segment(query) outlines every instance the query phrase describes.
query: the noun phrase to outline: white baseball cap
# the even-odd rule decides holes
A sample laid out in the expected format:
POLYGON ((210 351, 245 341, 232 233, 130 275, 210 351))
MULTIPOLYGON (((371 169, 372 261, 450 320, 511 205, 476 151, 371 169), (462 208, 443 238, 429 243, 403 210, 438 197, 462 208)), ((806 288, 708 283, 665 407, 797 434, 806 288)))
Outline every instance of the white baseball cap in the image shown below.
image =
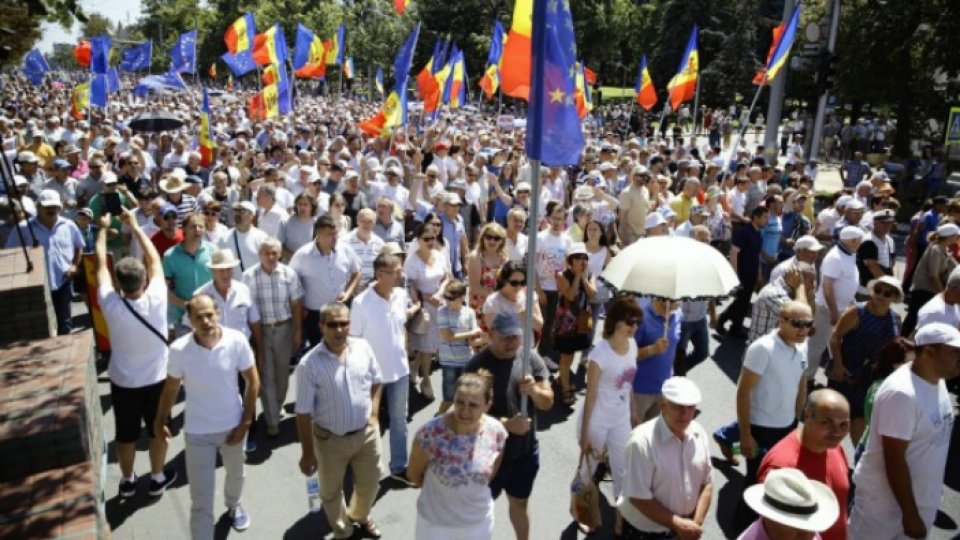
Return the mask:
POLYGON ((924 325, 917 330, 914 337, 914 341, 918 346, 944 344, 951 347, 960 348, 960 330, 948 324, 939 322, 935 322, 924 325))
POLYGON ((801 249, 811 251, 820 251, 824 246, 813 235, 804 235, 797 239, 794 245, 794 249, 801 249))
POLYGON ((63 207, 60 195, 56 190, 46 189, 41 191, 38 198, 38 202, 41 206, 50 207, 63 207))
POLYGON ((666 223, 666 220, 662 214, 656 211, 648 213, 646 217, 645 222, 645 229, 651 229, 666 223))
POLYGON ((858 227, 853 225, 849 225, 842 228, 839 234, 840 240, 849 240, 862 239, 864 235, 864 231, 858 227))
POLYGON ((664 398, 673 403, 685 406, 693 406, 697 405, 701 402, 702 398, 701 392, 694 382, 687 377, 677 376, 668 378, 663 384, 661 392, 664 398))

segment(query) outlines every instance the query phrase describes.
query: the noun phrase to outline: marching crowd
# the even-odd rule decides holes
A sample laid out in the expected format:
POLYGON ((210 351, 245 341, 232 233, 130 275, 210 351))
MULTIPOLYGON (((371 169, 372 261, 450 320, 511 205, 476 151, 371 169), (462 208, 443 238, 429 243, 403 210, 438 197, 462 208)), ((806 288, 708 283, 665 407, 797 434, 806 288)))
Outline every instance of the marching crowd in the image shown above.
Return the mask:
MULTIPOLYGON (((489 113, 463 109, 395 131, 389 138, 368 138, 354 128, 374 107, 360 101, 301 95, 295 116, 266 120, 247 119, 240 101, 215 100, 210 122, 218 150, 209 164, 197 149, 197 95, 117 103, 82 120, 69 116, 69 92, 48 85, 35 90, 10 77, 4 87, 0 142, 17 173, 5 183, 0 238, 8 248, 38 242, 42 247, 59 334, 70 333, 72 295, 87 293, 82 255, 96 260, 93 307, 102 311, 110 336, 109 374, 122 498, 137 493, 136 442, 145 426, 149 440, 149 494, 159 497, 178 475, 165 466, 170 412, 184 387, 186 464, 191 498, 190 527, 193 538, 212 538, 217 454, 226 470, 224 501, 234 529, 245 530, 253 518, 242 506, 245 452, 278 435, 284 415, 295 414, 302 474, 319 477, 319 500, 335 538, 382 536, 371 515, 381 478, 381 432, 389 432, 388 475, 397 482, 419 487, 416 538, 491 539, 494 500, 505 491, 517 539, 538 538, 527 508, 539 468, 537 412, 580 404, 577 441, 586 462, 612 477, 618 538, 702 538, 713 495, 710 437, 732 464, 745 458, 748 470, 734 528, 746 539, 926 538, 940 502, 955 411, 945 381, 957 376, 960 356, 960 201, 934 195, 912 219, 902 269, 892 236, 902 211, 890 178, 855 154, 842 166, 845 189, 814 213, 816 162, 807 162, 796 139, 772 162, 762 147, 730 149, 590 123, 581 162, 575 167, 541 166, 536 197, 522 129, 503 129, 489 113), (625 246, 652 236, 683 236, 709 244, 727 256, 742 285, 722 312, 716 300, 637 298, 614 291, 598 277, 625 246), (708 357, 711 332, 745 347, 731 423, 709 435, 694 418, 703 396, 686 371, 708 357), (158 132, 134 131, 127 124, 137 113, 159 109, 179 115, 184 127, 158 132), (406 429, 411 392, 438 402, 437 416, 412 434, 406 429), (534 349, 524 370, 521 352, 527 310, 532 311, 534 349), (528 223, 533 200, 539 201, 535 253, 528 249, 528 223), (344 499, 344 472, 352 471, 349 502, 344 499), (582 389, 573 375, 575 361, 586 375, 582 389), (841 443, 849 436, 857 455, 847 456, 841 443), (527 306, 525 289, 534 287, 536 302, 527 306), (286 398, 292 377, 295 399, 290 410, 286 398), (442 371, 438 390, 430 382, 434 369, 442 371), (528 276, 526 258, 534 257, 536 273, 528 276), (904 321, 893 308, 908 303, 904 321)), ((600 524, 581 522, 588 535, 600 524)))

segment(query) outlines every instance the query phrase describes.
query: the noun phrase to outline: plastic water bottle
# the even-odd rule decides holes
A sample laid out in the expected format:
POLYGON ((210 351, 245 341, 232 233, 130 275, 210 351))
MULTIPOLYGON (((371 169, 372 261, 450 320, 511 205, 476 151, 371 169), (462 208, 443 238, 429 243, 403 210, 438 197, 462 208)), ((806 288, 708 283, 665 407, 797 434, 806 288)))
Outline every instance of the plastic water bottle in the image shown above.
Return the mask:
POLYGON ((306 486, 309 510, 311 512, 317 512, 321 509, 320 490, 319 481, 315 474, 306 480, 306 486))

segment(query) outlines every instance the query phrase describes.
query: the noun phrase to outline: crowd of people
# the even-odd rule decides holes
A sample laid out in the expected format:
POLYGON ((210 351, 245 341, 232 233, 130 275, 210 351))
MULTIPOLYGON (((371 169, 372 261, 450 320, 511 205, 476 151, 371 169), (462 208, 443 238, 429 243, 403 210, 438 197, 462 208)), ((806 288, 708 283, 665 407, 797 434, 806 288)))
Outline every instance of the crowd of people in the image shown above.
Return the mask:
POLYGON ((538 538, 527 507, 540 466, 536 412, 579 405, 576 445, 612 478, 617 536, 647 539, 702 537, 713 494, 710 437, 729 461, 747 460, 744 494, 735 516, 739 538, 924 538, 933 528, 955 415, 945 382, 959 374, 960 326, 960 203, 935 195, 912 220, 905 268, 898 268, 893 234, 902 211, 890 178, 853 157, 844 167, 844 188, 815 213, 816 162, 806 162, 799 144, 784 164, 757 148, 608 131, 592 121, 580 162, 572 167, 540 166, 538 184, 525 154, 523 129, 502 129, 493 115, 473 110, 451 111, 432 124, 418 119, 387 137, 369 138, 355 128, 376 106, 353 100, 301 95, 295 116, 264 120, 248 119, 240 102, 215 101, 210 121, 218 151, 208 164, 198 149, 198 96, 191 92, 147 102, 120 102, 79 121, 71 116, 68 90, 50 85, 34 90, 9 77, 0 124, 0 140, 17 173, 4 188, 2 245, 41 244, 59 334, 71 332, 71 298, 90 289, 110 331, 109 367, 122 498, 136 495, 135 453, 144 426, 149 440, 150 494, 159 497, 178 477, 166 463, 169 416, 181 386, 186 389, 184 434, 193 538, 213 537, 216 456, 225 467, 224 501, 234 529, 247 529, 253 517, 242 506, 245 452, 280 434, 291 377, 302 474, 319 477, 319 500, 335 538, 382 536, 371 515, 381 477, 381 433, 389 432, 388 475, 396 482, 419 487, 416 538, 492 538, 494 500, 505 491, 517 539, 538 538), (711 245, 727 257, 742 284, 731 301, 640 298, 614 290, 599 277, 621 248, 653 236, 683 236, 711 245), (694 418, 703 394, 685 373, 709 356, 710 335, 745 348, 731 422, 709 436, 694 418), (160 107, 182 117, 183 129, 138 133, 126 125, 135 114, 160 107), (411 435, 406 428, 411 393, 437 403, 437 416, 411 435), (522 323, 532 317, 533 352, 524 363, 522 323), (86 284, 81 262, 86 253, 95 261, 96 283, 86 284), (532 211, 537 211, 535 251, 528 249, 532 211), (344 498, 344 472, 352 471, 349 503, 344 498), (848 436, 858 452, 848 458, 841 444, 848 436), (435 391, 430 374, 439 368, 442 385, 435 391), (905 321, 893 307, 908 304, 905 321))

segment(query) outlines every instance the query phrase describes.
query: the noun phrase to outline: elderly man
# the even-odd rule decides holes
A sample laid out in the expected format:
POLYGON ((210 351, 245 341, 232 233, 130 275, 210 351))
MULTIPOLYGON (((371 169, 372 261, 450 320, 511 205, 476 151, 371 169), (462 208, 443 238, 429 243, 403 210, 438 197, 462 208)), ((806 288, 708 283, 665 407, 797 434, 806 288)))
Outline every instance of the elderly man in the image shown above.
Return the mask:
POLYGON ((44 185, 44 189, 54 190, 59 194, 64 208, 61 215, 70 219, 75 219, 76 213, 79 208, 77 204, 77 191, 78 181, 69 176, 70 164, 66 160, 57 158, 53 161, 50 178, 44 185))
POLYGON ((713 490, 709 440, 705 431, 694 419, 697 406, 701 400, 701 393, 692 381, 684 377, 671 377, 662 384, 660 403, 660 415, 640 425, 633 430, 627 443, 625 466, 626 472, 621 495, 616 504, 625 521, 640 532, 641 538, 664 538, 695 539, 703 536, 703 524, 710 506, 713 490))
POLYGON ((837 322, 845 309, 854 302, 856 293, 859 287, 859 272, 856 265, 856 255, 863 238, 863 231, 856 226, 847 226, 840 231, 838 243, 828 251, 820 267, 820 282, 816 295, 815 324, 816 331, 811 337, 808 348, 808 362, 806 374, 808 381, 813 379, 821 363, 821 359, 828 346, 830 330, 837 322))
POLYGON ((731 324, 729 334, 739 338, 746 338, 747 334, 743 326, 743 322, 750 308, 750 301, 760 275, 760 264, 763 239, 761 231, 767 222, 769 215, 768 209, 759 206, 750 211, 750 221, 748 225, 735 228, 732 238, 732 245, 730 255, 730 261, 740 280, 741 286, 737 291, 734 300, 718 318, 717 332, 724 336, 726 332, 724 326, 728 320, 731 324))
POLYGON ((186 328, 183 319, 186 302, 192 297, 197 289, 209 282, 213 276, 208 266, 211 257, 217 248, 212 244, 204 240, 205 220, 201 214, 192 214, 183 222, 183 241, 168 250, 163 256, 163 268, 169 289, 168 293, 170 338, 171 340, 183 333, 186 328))
POLYGON ((31 193, 35 198, 41 192, 48 179, 39 164, 39 160, 37 156, 33 151, 25 150, 17 154, 17 162, 21 175, 26 179, 29 184, 31 193))
POLYGON ((379 482, 381 452, 378 417, 382 378, 381 370, 372 348, 364 339, 349 337, 350 319, 349 307, 341 303, 332 303, 321 307, 319 317, 323 338, 300 362, 296 368, 297 390, 296 406, 298 435, 301 445, 300 470, 306 476, 318 474, 322 507, 336 539, 352 538, 354 531, 353 523, 358 523, 367 537, 379 538, 381 533, 369 515, 376 496, 379 482), (347 466, 351 469, 354 486, 349 507, 344 508, 343 482, 347 466))
POLYGON ((186 463, 191 495, 190 527, 192 538, 213 538, 215 526, 213 508, 216 484, 217 455, 221 457, 226 474, 224 485, 224 499, 232 525, 238 532, 248 529, 251 519, 240 504, 244 480, 244 441, 254 418, 259 381, 252 350, 243 334, 220 324, 216 301, 203 293, 191 299, 186 305, 193 331, 171 344, 167 376, 154 425, 154 432, 170 437, 166 423, 182 383, 186 394, 184 431, 186 463), (246 382, 246 388, 242 400, 238 399, 238 374, 246 382))
POLYGON ((270 238, 265 232, 253 225, 256 214, 256 207, 251 201, 243 201, 236 205, 235 210, 236 220, 236 226, 220 239, 218 248, 232 250, 239 260, 239 266, 234 269, 234 279, 239 280, 247 270, 258 264, 260 248, 265 241, 270 238))
MULTIPOLYGON (((778 278, 783 276, 787 270, 798 265, 798 263, 805 263, 811 265, 815 265, 818 261, 820 252, 825 246, 812 235, 806 235, 797 239, 793 244, 793 255, 777 264, 771 272, 769 282, 773 282, 778 278)), ((815 292, 814 288, 807 292, 815 292)))
POLYGON ((302 311, 301 300, 304 295, 300 280, 293 270, 279 261, 282 249, 278 240, 271 238, 261 244, 259 254, 260 263, 244 272, 242 281, 249 289, 261 317, 261 337, 257 354, 257 363, 261 368, 263 383, 261 398, 268 437, 278 437, 283 404, 286 398, 288 383, 288 374, 291 355, 301 344, 302 311))
POLYGON ((769 473, 779 469, 794 468, 800 470, 810 479, 823 483, 829 487, 839 503, 839 519, 821 535, 824 540, 845 540, 847 536, 847 505, 850 487, 848 461, 841 443, 850 430, 850 407, 843 395, 831 389, 821 389, 810 393, 803 411, 803 424, 771 448, 761 463, 758 473, 758 482, 763 482, 769 473))
POLYGON ((681 237, 693 238, 693 231, 695 227, 705 225, 711 214, 710 210, 707 206, 696 204, 689 209, 687 221, 683 222, 674 232, 674 236, 681 237))
POLYGON ((894 268, 896 261, 896 246, 891 234, 896 227, 895 214, 893 210, 885 209, 873 213, 873 227, 869 235, 865 235, 864 239, 857 251, 856 257, 859 276, 859 293, 864 295, 868 294, 866 287, 869 281, 885 276, 894 276, 894 268))
POLYGON ((386 243, 395 242, 403 248, 405 244, 404 226, 401 222, 395 219, 396 205, 389 197, 381 197, 377 200, 376 207, 376 220, 374 226, 373 232, 386 243))
POLYGON ((116 429, 116 451, 121 473, 119 496, 125 498, 135 496, 137 476, 134 471, 136 444, 144 422, 148 433, 151 476, 149 493, 154 496, 162 495, 166 488, 177 479, 176 469, 164 472, 167 444, 165 437, 154 431, 154 423, 167 369, 167 336, 162 332, 167 325, 167 287, 164 280, 160 257, 130 212, 125 212, 121 218, 142 245, 146 246, 144 261, 128 258, 120 259, 113 268, 119 290, 115 290, 107 263, 107 231, 110 226, 110 214, 101 216, 96 246, 98 297, 102 312, 110 331, 111 357, 108 370, 116 429))
POLYGON ((375 280, 370 287, 359 294, 353 304, 350 315, 352 336, 365 339, 372 348, 380 367, 389 419, 390 435, 390 472, 392 477, 404 483, 409 483, 405 471, 407 460, 407 426, 409 379, 409 366, 406 347, 406 323, 420 308, 419 303, 409 307, 410 300, 404 288, 399 285, 402 274, 401 260, 395 255, 379 254, 372 263, 375 280))
POLYGON ((176 169, 164 179, 159 182, 159 187, 169 202, 177 207, 178 213, 178 223, 182 223, 185 218, 188 214, 197 213, 199 208, 196 198, 185 192, 188 186, 185 180, 186 176, 182 169, 176 169))
POLYGON ((900 367, 883 382, 876 394, 864 453, 854 473, 853 480, 857 487, 849 524, 850 540, 873 539, 926 538, 933 525, 943 492, 943 479, 955 417, 953 406, 944 380, 956 376, 960 360, 960 330, 942 323, 931 323, 918 329, 914 338, 917 347, 915 360, 900 367))
POLYGON ((357 227, 345 235, 343 243, 352 248, 359 258, 361 265, 361 277, 356 291, 363 291, 374 277, 374 260, 381 251, 385 243, 381 238, 374 233, 376 214, 372 209, 363 208, 357 215, 357 227))
POLYGON ((917 328, 936 322, 944 323, 954 327, 960 327, 960 268, 955 268, 950 274, 946 282, 944 290, 936 295, 919 309, 917 319, 917 328))
POLYGON ((681 193, 673 200, 670 206, 677 216, 677 224, 685 223, 689 217, 691 208, 697 204, 697 196, 700 190, 700 181, 695 178, 688 178, 684 181, 681 193))
POLYGON ((267 234, 270 238, 278 238, 280 229, 285 221, 289 216, 286 210, 277 203, 277 189, 273 184, 265 183, 257 189, 256 198, 256 203, 258 207, 258 218, 257 220, 258 228, 267 234))
MULTIPOLYGON (((741 435, 741 450, 747 461, 747 469, 744 481, 747 486, 754 484, 763 454, 792 431, 801 412, 806 393, 807 382, 804 373, 806 366, 806 338, 813 324, 811 309, 807 304, 791 300, 781 308, 778 328, 753 342, 746 351, 736 393, 737 414, 741 435)), ((751 520, 748 508, 741 504, 737 509, 736 524, 742 530, 751 520)))
POLYGON ((88 163, 88 173, 78 179, 78 183, 76 191, 77 195, 78 205, 82 207, 88 206, 89 201, 95 196, 101 192, 102 187, 101 180, 105 172, 107 172, 102 154, 96 153, 91 158, 88 163))
POLYGON ((829 529, 838 519, 840 505, 828 486, 820 482, 808 479, 800 470, 789 468, 773 470, 767 477, 765 483, 752 486, 744 492, 743 501, 760 516, 737 540, 781 540, 820 539, 817 533, 829 529))
POLYGON ((649 170, 641 165, 634 168, 631 172, 629 185, 619 194, 619 232, 624 245, 628 245, 634 241, 644 236, 646 217, 651 208, 650 196, 646 186, 651 178, 649 170))
POLYGON ((503 312, 496 316, 490 329, 488 346, 472 358, 465 367, 465 372, 474 373, 484 369, 493 374, 493 399, 488 414, 501 422, 509 433, 499 468, 489 487, 495 499, 505 490, 509 503, 509 515, 517 540, 529 540, 530 526, 527 503, 540 467, 540 452, 536 436, 537 426, 537 410, 545 411, 552 409, 554 397, 545 363, 536 351, 530 351, 529 372, 525 374, 524 363, 519 356, 522 330, 516 314, 503 312), (532 401, 527 416, 521 414, 521 401, 528 398, 532 401))
POLYGON ((812 225, 809 219, 803 213, 809 196, 801 192, 797 192, 788 198, 781 220, 782 234, 780 239, 777 259, 782 261, 794 256, 797 241, 810 233, 812 229, 812 225))
POLYGON ((290 261, 289 267, 296 272, 303 286, 305 315, 303 332, 304 336, 311 347, 319 343, 321 338, 321 332, 318 324, 320 307, 333 302, 345 303, 355 295, 360 280, 361 268, 361 260, 347 244, 337 242, 336 226, 330 216, 321 216, 314 224, 314 242, 307 243, 296 251, 290 261))
POLYGON ((71 305, 73 280, 78 271, 84 246, 82 234, 74 222, 61 216, 62 205, 59 193, 54 190, 42 190, 38 199, 38 215, 20 223, 20 234, 10 234, 6 243, 6 248, 21 247, 21 238, 28 243, 35 239, 44 249, 44 262, 46 269, 46 277, 57 322, 57 335, 68 335, 72 329, 72 320, 71 305))

